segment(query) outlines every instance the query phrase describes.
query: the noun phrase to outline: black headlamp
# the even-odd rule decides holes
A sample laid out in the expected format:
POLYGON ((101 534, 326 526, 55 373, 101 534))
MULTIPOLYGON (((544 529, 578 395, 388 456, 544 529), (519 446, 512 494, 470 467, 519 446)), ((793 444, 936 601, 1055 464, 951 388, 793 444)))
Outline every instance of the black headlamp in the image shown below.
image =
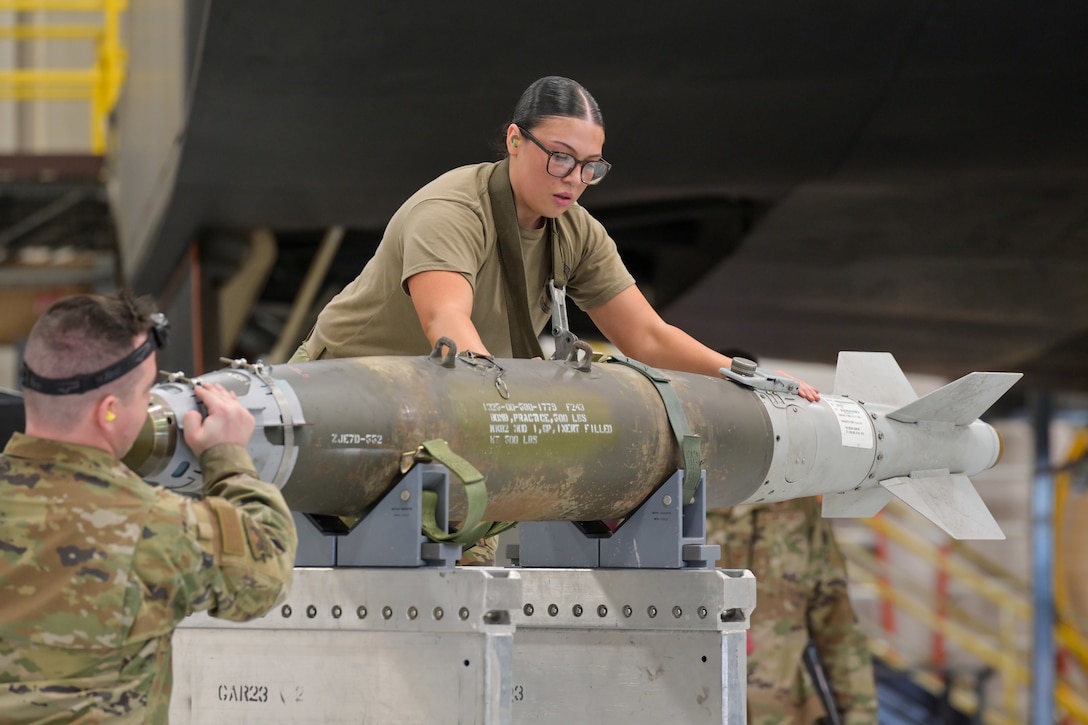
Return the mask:
POLYGON ((156 350, 165 346, 169 336, 169 323, 164 313, 158 312, 150 316, 152 326, 145 341, 122 359, 97 372, 66 378, 48 378, 37 375, 23 362, 21 373, 21 384, 23 388, 49 395, 67 395, 84 393, 107 384, 119 378, 138 366, 156 350))

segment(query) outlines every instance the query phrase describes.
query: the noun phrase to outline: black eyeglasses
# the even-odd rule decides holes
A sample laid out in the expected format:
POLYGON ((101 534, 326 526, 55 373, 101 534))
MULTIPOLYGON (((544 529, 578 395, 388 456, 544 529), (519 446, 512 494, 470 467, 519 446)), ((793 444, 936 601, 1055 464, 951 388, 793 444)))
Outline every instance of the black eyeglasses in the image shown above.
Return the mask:
POLYGON ((588 185, 594 185, 601 181, 611 168, 611 164, 603 159, 580 161, 568 153, 550 150, 532 134, 518 124, 518 130, 548 155, 547 172, 554 177, 564 178, 570 174, 577 166, 581 165, 580 177, 582 182, 588 185))

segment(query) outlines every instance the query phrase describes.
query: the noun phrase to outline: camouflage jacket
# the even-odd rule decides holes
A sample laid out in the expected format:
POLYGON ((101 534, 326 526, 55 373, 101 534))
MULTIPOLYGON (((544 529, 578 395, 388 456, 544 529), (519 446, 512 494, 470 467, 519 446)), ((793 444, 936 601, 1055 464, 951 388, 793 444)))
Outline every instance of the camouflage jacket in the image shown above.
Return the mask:
POLYGON ((193 611, 206 610, 213 616, 239 621, 260 617, 286 595, 298 540, 290 513, 276 486, 258 481, 248 454, 238 445, 219 445, 207 451, 201 459, 206 497, 201 501, 150 486, 110 454, 100 450, 15 434, 0 457, 0 721, 6 724, 71 722, 166 723, 171 689, 171 637, 177 623, 193 611))
POLYGON ((791 723, 810 725, 826 714, 802 662, 802 653, 810 638, 815 643, 845 724, 877 723, 877 703, 871 657, 866 635, 861 631, 848 596, 845 565, 828 521, 820 516, 820 505, 814 497, 758 506, 740 506, 708 512, 707 543, 722 546, 721 568, 751 569, 757 580, 757 604, 750 621, 751 652, 748 657, 748 722, 752 725, 791 723))

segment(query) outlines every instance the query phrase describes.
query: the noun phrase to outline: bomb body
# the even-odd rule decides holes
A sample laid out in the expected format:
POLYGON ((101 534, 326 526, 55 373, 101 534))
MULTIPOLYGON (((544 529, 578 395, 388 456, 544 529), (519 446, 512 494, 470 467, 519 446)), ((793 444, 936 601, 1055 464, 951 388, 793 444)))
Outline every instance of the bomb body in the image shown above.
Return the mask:
MULTIPOLYGON (((500 521, 617 519, 628 515, 683 463, 675 428, 677 415, 698 439, 699 451, 709 507, 780 500, 818 494, 849 496, 854 508, 865 493, 868 507, 890 495, 882 484, 926 471, 968 476, 994 465, 1000 453, 1000 440, 989 424, 973 419, 963 424, 903 422, 894 417, 903 406, 833 394, 813 404, 787 392, 750 386, 724 378, 656 370, 668 382, 655 385, 649 376, 626 365, 605 362, 518 360, 436 354, 430 356, 336 359, 268 367, 241 365, 201 376, 235 391, 259 421, 250 449, 261 477, 279 485, 293 511, 329 516, 362 517, 402 476, 408 455, 428 440, 441 439, 486 477, 488 496, 484 519, 500 521)), ((125 461, 150 482, 187 492, 199 492, 198 466, 177 431, 184 413, 197 405, 188 381, 174 380, 155 386, 149 419, 140 442, 125 461)), ((450 515, 464 515, 465 496, 456 487, 451 492, 450 515)))

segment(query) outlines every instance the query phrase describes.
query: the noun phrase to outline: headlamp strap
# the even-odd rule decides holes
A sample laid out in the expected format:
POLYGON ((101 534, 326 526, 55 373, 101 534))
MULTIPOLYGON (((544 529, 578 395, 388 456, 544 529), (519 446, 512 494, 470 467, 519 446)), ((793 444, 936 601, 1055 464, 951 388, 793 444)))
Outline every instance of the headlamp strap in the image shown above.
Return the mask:
POLYGON ((68 395, 84 393, 103 386, 121 377, 144 362, 156 349, 164 346, 168 340, 169 324, 164 314, 156 313, 150 317, 153 325, 143 343, 120 360, 99 371, 67 378, 46 378, 35 373, 23 362, 21 370, 20 381, 23 388, 49 395, 68 395))

